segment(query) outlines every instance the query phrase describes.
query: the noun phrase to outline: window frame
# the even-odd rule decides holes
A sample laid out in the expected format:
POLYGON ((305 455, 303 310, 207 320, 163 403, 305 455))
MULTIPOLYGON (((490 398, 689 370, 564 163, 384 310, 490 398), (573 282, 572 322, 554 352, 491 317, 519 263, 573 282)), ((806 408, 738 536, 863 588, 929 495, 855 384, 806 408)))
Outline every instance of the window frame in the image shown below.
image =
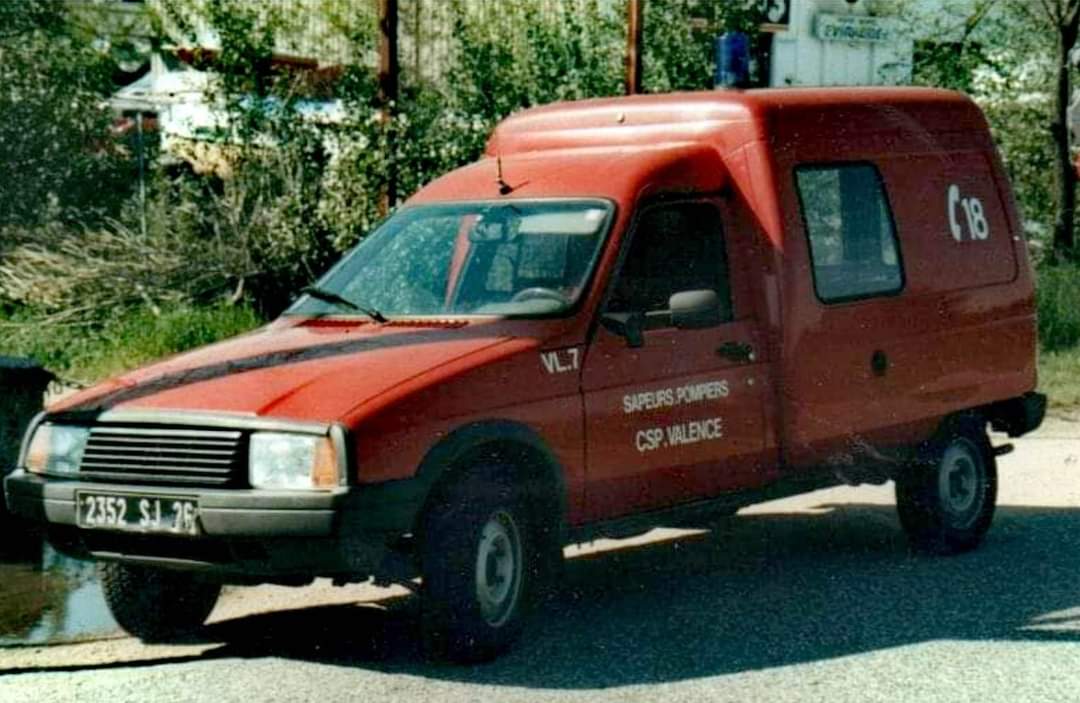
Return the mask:
MULTIPOLYGON (((715 201, 716 194, 700 194, 700 197, 690 197, 681 194, 672 196, 658 196, 637 206, 632 221, 628 227, 626 235, 620 243, 620 250, 611 275, 606 285, 605 292, 597 312, 597 320, 609 312, 608 308, 619 280, 624 270, 634 243, 639 235, 642 219, 649 212, 658 208, 678 206, 704 206, 712 209, 716 214, 720 232, 720 241, 724 256, 725 273, 728 279, 727 288, 728 319, 722 320, 721 325, 734 323, 739 319, 735 307, 735 282, 733 276, 723 209, 715 201)), ((662 311, 652 311, 651 317, 647 311, 639 311, 643 319, 645 331, 679 329, 671 322, 670 309, 662 311)))
POLYGON ((815 298, 821 305, 832 306, 881 298, 889 298, 899 296, 906 290, 907 284, 906 268, 895 216, 886 182, 875 162, 867 160, 827 161, 798 163, 792 170, 792 180, 799 207, 799 214, 805 238, 815 298), (823 297, 819 288, 817 265, 814 258, 814 249, 811 232, 807 218, 806 205, 799 183, 799 172, 837 170, 855 167, 868 167, 873 173, 881 195, 890 226, 900 280, 897 288, 867 293, 829 298, 823 297))

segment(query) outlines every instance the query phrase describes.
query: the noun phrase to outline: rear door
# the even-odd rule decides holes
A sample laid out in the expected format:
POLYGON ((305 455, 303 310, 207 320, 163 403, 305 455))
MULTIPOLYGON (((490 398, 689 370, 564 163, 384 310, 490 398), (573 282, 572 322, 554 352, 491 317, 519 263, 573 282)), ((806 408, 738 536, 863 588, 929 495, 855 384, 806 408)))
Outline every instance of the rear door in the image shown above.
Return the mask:
MULTIPOLYGON (((795 464, 851 464, 873 447, 890 444, 891 427, 900 424, 894 410, 913 390, 898 382, 899 340, 937 317, 937 311, 912 307, 904 262, 885 182, 876 164, 862 161, 801 164, 792 172, 805 232, 809 267, 796 269, 799 289, 794 285, 786 341, 785 417, 791 428, 788 460, 795 464)), ((933 367, 935 348, 912 350, 927 360, 921 365, 933 367)))
POLYGON ((645 315, 648 319, 640 347, 630 347, 626 338, 600 326, 584 360, 582 380, 586 414, 587 478, 586 498, 590 519, 599 519, 696 500, 760 482, 765 447, 763 405, 767 384, 766 370, 760 354, 761 334, 746 299, 748 266, 730 264, 728 251, 745 252, 748 247, 729 247, 722 224, 722 207, 716 202, 703 200, 656 204, 640 213, 604 311, 645 315), (668 306, 671 295, 685 290, 715 290, 720 300, 722 323, 703 329, 678 329, 672 325, 668 306))

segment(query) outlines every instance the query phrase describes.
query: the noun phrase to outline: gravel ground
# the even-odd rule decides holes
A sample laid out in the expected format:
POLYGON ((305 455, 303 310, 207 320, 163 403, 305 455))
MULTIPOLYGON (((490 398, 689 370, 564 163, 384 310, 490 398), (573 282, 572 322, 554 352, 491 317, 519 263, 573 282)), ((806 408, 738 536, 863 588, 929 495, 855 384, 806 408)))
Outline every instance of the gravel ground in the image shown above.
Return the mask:
POLYGON ((572 550, 560 596, 540 609, 522 643, 504 658, 482 667, 458 667, 425 662, 418 649, 416 600, 405 592, 358 586, 336 589, 322 582, 305 589, 263 587, 231 591, 218 608, 203 640, 180 646, 145 646, 125 636, 78 644, 0 649, 0 701, 179 701, 214 700, 335 701, 384 699, 394 701, 559 700, 664 701, 1074 701, 1080 699, 1080 489, 1080 420, 1059 416, 1001 460, 1001 506, 985 545, 976 552, 947 560, 916 556, 908 552, 892 506, 891 487, 840 488, 756 506, 710 532, 662 530, 634 540, 600 543, 572 550))

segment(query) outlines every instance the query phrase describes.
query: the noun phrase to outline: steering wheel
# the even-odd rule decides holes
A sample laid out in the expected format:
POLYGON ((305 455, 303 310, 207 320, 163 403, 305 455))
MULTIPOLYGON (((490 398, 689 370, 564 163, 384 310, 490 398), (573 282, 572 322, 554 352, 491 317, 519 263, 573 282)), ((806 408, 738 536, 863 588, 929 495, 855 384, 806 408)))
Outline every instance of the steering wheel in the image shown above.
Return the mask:
POLYGON ((510 302, 523 302, 536 299, 545 299, 554 300, 564 305, 569 303, 563 294, 556 290, 544 287, 529 287, 521 290, 517 292, 510 298, 510 302))

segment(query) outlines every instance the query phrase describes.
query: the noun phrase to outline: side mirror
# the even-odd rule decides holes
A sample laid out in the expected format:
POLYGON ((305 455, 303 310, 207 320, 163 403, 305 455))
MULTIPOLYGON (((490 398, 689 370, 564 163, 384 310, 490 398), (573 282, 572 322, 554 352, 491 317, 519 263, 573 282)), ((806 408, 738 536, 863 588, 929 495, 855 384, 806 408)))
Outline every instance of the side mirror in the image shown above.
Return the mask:
POLYGON ((700 329, 718 326, 722 321, 721 309, 718 294, 713 290, 694 290, 675 293, 668 299, 672 325, 681 329, 700 329))
POLYGON ((627 345, 631 348, 640 348, 644 343, 643 331, 644 327, 644 317, 641 313, 632 312, 628 313, 605 313, 601 315, 600 320, 601 324, 612 333, 624 337, 627 341, 627 345))

